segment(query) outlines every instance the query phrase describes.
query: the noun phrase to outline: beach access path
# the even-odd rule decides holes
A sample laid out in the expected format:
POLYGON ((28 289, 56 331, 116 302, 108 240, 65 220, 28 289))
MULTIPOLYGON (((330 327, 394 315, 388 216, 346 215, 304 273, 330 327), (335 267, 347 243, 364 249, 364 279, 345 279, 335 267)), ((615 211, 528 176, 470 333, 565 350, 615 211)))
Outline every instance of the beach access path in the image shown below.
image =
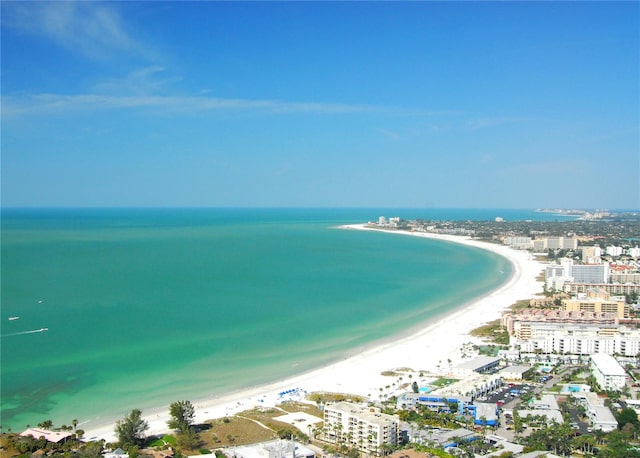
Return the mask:
MULTIPOLYGON (((528 252, 514 250, 506 246, 474 240, 468 237, 395 230, 383 231, 392 234, 428 238, 466 245, 490 251, 508 259, 513 264, 513 271, 508 281, 495 290, 466 304, 460 304, 460 308, 434 321, 411 335, 400 337, 396 340, 384 342, 333 364, 281 381, 221 396, 191 400, 196 410, 195 422, 199 423, 209 419, 220 418, 253 408, 274 406, 286 400, 303 400, 306 392, 329 392, 346 393, 364 396, 373 400, 390 395, 401 383, 398 376, 389 376, 382 373, 396 372, 404 375, 402 382, 419 381, 419 373, 431 378, 447 374, 450 368, 463 361, 463 352, 467 358, 472 356, 462 349, 480 341, 470 336, 470 332, 481 325, 500 318, 503 312, 518 300, 529 299, 542 294, 542 282, 536 279, 545 267, 528 252)), ((169 418, 168 405, 143 412, 144 419, 149 423, 148 434, 161 434, 169 431, 167 424, 169 418)), ((108 442, 115 441, 114 422, 98 424, 82 424, 87 439, 104 439, 108 442)), ((339 226, 349 230, 382 230, 363 224, 339 226)), ((176 392, 176 399, 181 397, 176 392)))

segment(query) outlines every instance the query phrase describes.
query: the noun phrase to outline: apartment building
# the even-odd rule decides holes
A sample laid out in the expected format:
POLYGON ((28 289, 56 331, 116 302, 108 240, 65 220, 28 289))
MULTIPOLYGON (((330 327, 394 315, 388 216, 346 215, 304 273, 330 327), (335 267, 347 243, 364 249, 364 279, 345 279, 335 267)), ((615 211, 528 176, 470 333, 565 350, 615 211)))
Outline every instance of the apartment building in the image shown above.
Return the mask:
POLYGON ((596 381, 601 388, 607 390, 621 391, 625 385, 627 376, 625 371, 619 363, 611 355, 599 353, 591 355, 591 368, 596 381))
POLYGON ((562 259, 560 263, 545 267, 545 284, 547 289, 566 290, 566 286, 573 283, 590 284, 605 284, 609 282, 610 276, 610 268, 609 263, 595 264, 576 264, 570 259, 562 259))
MULTIPOLYGON (((544 329, 543 323, 554 324, 574 324, 582 326, 589 325, 595 325, 599 326, 608 325, 615 325, 620 322, 616 315, 611 313, 557 310, 528 308, 520 310, 518 313, 505 314, 502 318, 502 325, 505 326, 510 335, 517 337, 519 339, 525 339, 531 336, 536 323, 540 324, 539 329, 544 329)), ((549 329, 556 329, 552 325, 549 329)))
POLYGON ((570 394, 585 408, 586 414, 594 430, 597 429, 607 432, 617 429, 618 424, 617 421, 609 408, 604 405, 604 401, 596 393, 588 392, 575 392, 570 394))
POLYGON ((570 275, 573 279, 572 282, 581 283, 608 283, 610 274, 609 263, 603 263, 601 264, 577 265, 572 265, 570 269, 570 275))
POLYGON ((616 246, 611 245, 611 246, 606 247, 606 254, 610 256, 617 257, 621 255, 623 251, 622 247, 616 246))
MULTIPOLYGON (((523 353, 549 353, 584 355, 589 355, 597 353, 611 354, 618 354, 626 356, 636 356, 640 351, 640 330, 613 323, 593 323, 589 324, 577 322, 572 323, 548 321, 514 321, 510 341, 511 347, 517 347, 523 353)), ((615 322, 615 316, 609 318, 615 322)))
POLYGON ((611 273, 610 281, 613 283, 628 284, 640 285, 640 272, 617 272, 615 273, 611 273))
POLYGON ((602 249, 598 246, 585 246, 581 248, 582 262, 585 264, 599 264, 601 261, 602 249))
POLYGON ((241 446, 231 447, 222 451, 226 456, 234 458, 316 458, 315 452, 305 446, 301 443, 287 440, 281 440, 280 439, 270 441, 241 446))
POLYGON ((378 408, 345 402, 325 405, 324 417, 325 441, 336 444, 343 444, 369 454, 379 454, 383 444, 397 445, 399 440, 399 420, 397 416, 384 414, 378 408))
POLYGON ((576 312, 610 313, 615 314, 617 318, 629 318, 630 306, 626 302, 625 298, 620 296, 612 296, 604 290, 599 288, 591 288, 586 293, 582 293, 570 299, 563 300, 562 304, 565 311, 576 312))
POLYGON ((515 249, 522 249, 524 250, 533 248, 533 243, 531 237, 517 236, 509 236, 504 239, 503 243, 508 246, 515 249))
POLYGON ((578 239, 574 237, 549 237, 537 239, 533 240, 532 243, 534 251, 540 251, 548 249, 567 249, 576 250, 578 246, 578 239))
POLYGON ((561 289, 571 294, 585 293, 590 289, 596 287, 614 295, 622 295, 634 293, 640 293, 640 284, 636 284, 628 283, 624 284, 616 283, 601 283, 597 284, 589 283, 565 283, 561 289))

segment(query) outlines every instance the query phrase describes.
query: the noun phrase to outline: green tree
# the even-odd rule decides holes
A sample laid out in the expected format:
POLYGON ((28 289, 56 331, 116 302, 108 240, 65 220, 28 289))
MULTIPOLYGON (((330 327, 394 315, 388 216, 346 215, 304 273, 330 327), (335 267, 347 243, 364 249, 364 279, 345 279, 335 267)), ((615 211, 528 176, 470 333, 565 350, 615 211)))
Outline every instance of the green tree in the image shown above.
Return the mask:
POLYGON ((188 401, 178 401, 171 404, 169 411, 171 418, 168 422, 168 426, 173 429, 177 430, 181 433, 186 433, 192 425, 195 414, 195 409, 191 402, 187 400, 188 401))
POLYGON ((145 432, 149 426, 147 422, 141 418, 142 412, 138 409, 133 409, 129 415, 116 422, 115 431, 120 445, 125 449, 129 449, 143 444, 145 439, 145 432))
POLYGON ((419 391, 419 387, 417 382, 415 380, 412 384, 412 390, 414 393, 418 393, 419 391))
POLYGON ((289 428, 279 428, 276 433, 280 439, 292 439, 295 435, 293 431, 289 428))
POLYGON ((177 442, 177 445, 183 449, 189 449, 193 450, 199 447, 202 443, 202 442, 198 434, 194 429, 190 427, 185 431, 178 434, 176 438, 177 442))
POLYGON ((53 424, 52 420, 46 420, 36 425, 39 427, 43 429, 48 430, 52 428, 53 424))
POLYGON ((614 430, 607 435, 607 444, 606 448, 602 449, 598 455, 599 457, 608 458, 640 458, 640 451, 630 446, 627 436, 621 431, 614 430))
POLYGON ((615 419, 618 421, 618 428, 621 429, 627 424, 630 423, 635 427, 639 422, 635 410, 629 408, 622 409, 615 419))

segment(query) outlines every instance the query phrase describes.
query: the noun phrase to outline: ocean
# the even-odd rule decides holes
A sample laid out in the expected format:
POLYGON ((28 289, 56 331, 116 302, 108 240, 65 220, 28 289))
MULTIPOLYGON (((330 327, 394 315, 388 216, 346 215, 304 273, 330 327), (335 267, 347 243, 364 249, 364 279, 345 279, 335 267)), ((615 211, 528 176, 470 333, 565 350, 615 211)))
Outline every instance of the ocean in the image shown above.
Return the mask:
POLYGON ((378 216, 432 219, 552 219, 554 215, 515 210, 368 209, 3 209, 1 257, 1 423, 3 430, 19 430, 50 419, 58 426, 78 420, 80 425, 120 418, 134 408, 144 409, 166 405, 176 400, 205 398, 277 380, 337 361, 381 340, 404 334, 499 286, 507 279, 512 266, 504 259, 490 252, 444 242, 375 232, 339 230, 338 225, 377 220, 378 216))

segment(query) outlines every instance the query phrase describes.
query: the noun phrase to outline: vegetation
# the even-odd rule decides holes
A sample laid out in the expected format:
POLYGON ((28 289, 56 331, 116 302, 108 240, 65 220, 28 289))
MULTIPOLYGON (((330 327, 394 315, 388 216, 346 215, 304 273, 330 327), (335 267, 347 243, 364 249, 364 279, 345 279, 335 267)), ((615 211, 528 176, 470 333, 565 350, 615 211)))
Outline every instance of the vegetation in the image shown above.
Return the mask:
POLYGON ((190 401, 176 401, 170 405, 169 411, 171 418, 168 422, 168 426, 173 429, 178 431, 181 434, 187 434, 191 429, 195 413, 194 407, 190 401))
POLYGON ((148 428, 148 423, 141 418, 142 412, 138 409, 133 409, 129 415, 116 422, 115 431, 120 445, 123 449, 128 450, 133 447, 138 447, 144 444, 145 438, 145 433, 148 428))
POLYGON ((448 378, 444 378, 444 377, 436 380, 431 383, 434 386, 439 388, 442 387, 446 386, 459 381, 458 379, 448 378))
POLYGON ((70 458, 101 458, 104 446, 104 442, 100 441, 82 442, 74 436, 60 444, 48 442, 43 438, 23 437, 13 433, 7 433, 0 436, 0 456, 4 457, 27 457, 39 451, 43 451, 50 456, 62 456, 70 458))
POLYGON ((355 402, 364 402, 367 400, 362 396, 358 395, 341 393, 323 392, 315 392, 307 394, 307 399, 308 399, 319 404, 330 402, 350 401, 355 402))

